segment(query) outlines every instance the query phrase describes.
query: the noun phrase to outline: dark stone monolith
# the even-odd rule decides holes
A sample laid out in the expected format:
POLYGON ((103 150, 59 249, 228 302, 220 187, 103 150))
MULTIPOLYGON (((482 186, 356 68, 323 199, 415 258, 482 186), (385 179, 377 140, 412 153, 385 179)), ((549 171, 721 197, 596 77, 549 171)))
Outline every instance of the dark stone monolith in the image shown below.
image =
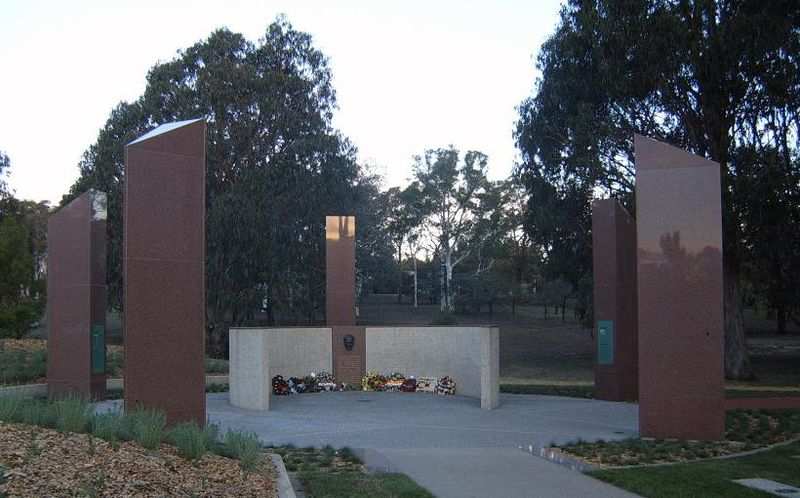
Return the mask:
POLYGON ((635 221, 619 202, 613 199, 594 200, 592 207, 592 232, 593 248, 595 369, 594 398, 613 401, 635 401, 638 396, 638 364, 636 250, 636 228, 635 221))
POLYGON ((206 420, 204 367, 205 335, 205 171, 206 122, 202 119, 165 124, 126 145, 126 171, 124 197, 124 284, 125 408, 131 410, 140 407, 164 411, 169 424, 191 420, 203 426, 206 420))
POLYGON ((663 143, 637 135, 635 141, 638 260, 639 346, 639 414, 640 434, 644 437, 713 440, 722 438, 724 433, 723 307, 722 234, 720 168, 718 164, 663 143))
POLYGON ((326 216, 326 323, 332 330, 333 358, 334 375, 338 381, 358 385, 366 367, 365 333, 364 328, 355 326, 356 321, 355 306, 355 216, 326 216), (345 346, 345 340, 353 342, 350 348, 345 346))
POLYGON ((104 399, 106 392, 105 348, 106 272, 106 194, 95 190, 89 190, 50 216, 48 222, 47 305, 48 341, 47 382, 49 397, 54 398, 76 395, 88 399, 104 399))

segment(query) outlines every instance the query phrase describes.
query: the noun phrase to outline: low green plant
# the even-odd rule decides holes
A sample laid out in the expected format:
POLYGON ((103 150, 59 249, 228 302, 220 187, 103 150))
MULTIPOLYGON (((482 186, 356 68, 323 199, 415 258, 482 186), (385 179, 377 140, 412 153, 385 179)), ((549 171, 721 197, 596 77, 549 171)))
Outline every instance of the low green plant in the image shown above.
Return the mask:
POLYGON ((229 363, 227 360, 211 358, 207 357, 205 360, 205 372, 211 374, 227 374, 229 371, 229 363))
POLYGON ((57 424, 57 413, 54 405, 45 401, 44 400, 27 400, 23 402, 19 410, 18 421, 25 424, 31 425, 35 425, 48 428, 55 428, 57 424))
POLYGON ((206 393, 216 393, 229 392, 229 385, 225 383, 213 383, 207 385, 205 389, 206 393))
POLYGON ((29 462, 40 455, 42 450, 39 446, 36 439, 37 439, 36 431, 31 429, 29 436, 29 440, 28 445, 26 448, 26 453, 24 458, 25 462, 29 462))
POLYGON ((108 350, 106 356, 106 371, 110 377, 118 377, 122 376, 123 367, 124 361, 124 354, 121 352, 108 350))
POLYGON ((107 476, 102 469, 97 475, 86 480, 80 488, 80 495, 89 498, 95 498, 103 496, 103 489, 105 488, 107 476))
POLYGON ((129 424, 129 433, 139 444, 148 449, 157 449, 164 438, 166 423, 166 418, 163 412, 151 409, 137 409, 126 416, 129 424))
POLYGON ((204 429, 199 427, 195 422, 186 422, 174 426, 169 432, 168 437, 168 441, 175 445, 180 456, 189 460, 197 460, 201 458, 209 448, 209 444, 214 442, 209 440, 209 435, 204 429))
POLYGON ((431 321, 431 325, 440 326, 449 326, 458 324, 456 317, 451 313, 440 313, 431 321))
POLYGON ((338 451, 340 458, 349 463, 361 463, 361 461, 349 447, 344 447, 338 451))
POLYGON ((0 397, 0 421, 10 423, 19 422, 18 418, 23 401, 19 396, 6 396, 4 397, 0 397))
POLYGON ((91 430, 93 435, 110 443, 115 447, 120 439, 123 428, 124 418, 116 413, 104 413, 95 415, 92 419, 91 430))
POLYGON ((1 463, 0 466, 0 485, 4 484, 6 480, 6 474, 8 471, 1 463))
POLYGON ((255 469, 261 458, 261 448, 260 443, 256 434, 246 432, 229 430, 224 436, 222 450, 224 456, 228 456, 239 460, 241 468, 246 471, 251 471, 255 469))
POLYGON ((90 429, 91 417, 91 406, 85 399, 75 396, 69 396, 54 402, 56 418, 56 427, 59 431, 66 432, 83 433, 90 429))

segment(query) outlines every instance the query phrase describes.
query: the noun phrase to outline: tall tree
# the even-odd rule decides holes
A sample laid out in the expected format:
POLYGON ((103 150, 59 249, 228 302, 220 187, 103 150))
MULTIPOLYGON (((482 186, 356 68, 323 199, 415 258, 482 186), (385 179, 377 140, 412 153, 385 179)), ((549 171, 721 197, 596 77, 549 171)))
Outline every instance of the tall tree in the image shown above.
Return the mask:
MULTIPOLYGON (((571 0, 562 8, 560 24, 539 53, 538 66, 542 73, 535 95, 522 103, 515 137, 524 158, 519 170, 534 193, 542 182, 558 192, 575 191, 569 194, 585 211, 597 189, 631 204, 633 182, 632 134, 636 132, 668 141, 720 163, 722 175, 725 270, 725 371, 730 378, 749 378, 752 374, 745 346, 739 287, 742 270, 742 219, 733 199, 736 165, 730 160, 749 106, 769 107, 769 102, 759 101, 764 92, 762 74, 770 69, 770 60, 780 56, 796 59, 797 34, 800 23, 800 5, 793 1, 711 0, 571 0)), ((589 247, 589 227, 573 226, 570 230, 583 247, 589 247)))
POLYGON ((416 156, 413 169, 415 179, 419 186, 424 203, 425 221, 428 237, 435 245, 435 252, 439 255, 441 269, 440 286, 440 307, 443 312, 454 312, 453 269, 470 255, 478 240, 473 238, 482 207, 481 196, 486 193, 488 184, 486 176, 487 156, 477 151, 468 151, 460 161, 458 152, 454 147, 427 150, 423 156, 416 156), (460 255, 455 253, 460 249, 460 255))
POLYGON ((285 18, 279 17, 256 44, 224 28, 180 53, 171 61, 157 64, 150 70, 144 95, 134 103, 123 103, 113 110, 96 143, 87 150, 80 165, 81 176, 63 202, 92 186, 109 194, 109 270, 111 302, 121 307, 122 187, 124 180, 124 145, 158 124, 183 119, 205 117, 207 121, 207 290, 210 352, 223 353, 228 325, 251 323, 265 303, 268 322, 321 319, 324 287, 324 215, 371 208, 358 203, 372 201, 371 184, 355 160, 356 149, 331 126, 336 103, 327 58, 313 46, 311 35, 295 30, 285 18))
POLYGON ((6 178, 9 173, 10 169, 10 160, 8 156, 4 152, 0 150, 0 200, 10 196, 11 194, 9 185, 6 178))
POLYGON ((46 202, 21 201, 13 197, 2 177, 10 172, 11 162, 7 155, 0 152, 0 337, 20 337, 27 333, 33 323, 40 318, 44 310, 45 296, 45 286, 44 263, 46 247, 46 222, 49 209, 46 202))

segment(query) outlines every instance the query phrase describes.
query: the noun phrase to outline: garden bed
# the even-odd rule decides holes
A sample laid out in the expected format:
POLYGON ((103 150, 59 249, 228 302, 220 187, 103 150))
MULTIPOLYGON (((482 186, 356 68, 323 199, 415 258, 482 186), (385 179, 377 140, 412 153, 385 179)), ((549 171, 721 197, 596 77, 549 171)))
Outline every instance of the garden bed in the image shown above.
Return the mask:
POLYGON ((77 397, 54 401, 13 398, 0 398, 0 496, 108 496, 131 495, 164 496, 276 496, 275 469, 265 455, 255 434, 232 431, 221 434, 216 426, 199 427, 191 422, 167 428, 164 413, 152 410, 138 410, 124 414, 114 412, 95 414, 91 405, 77 397))
POLYGON ((333 498, 368 498, 383 497, 406 498, 434 498, 431 494, 404 474, 367 472, 361 461, 347 448, 336 450, 329 446, 321 448, 297 448, 289 446, 271 448, 269 450, 282 456, 288 471, 294 480, 298 481, 306 496, 310 498, 320 497, 333 498))
POLYGON ((718 441, 687 441, 647 439, 629 439, 620 441, 576 442, 556 447, 558 451, 595 467, 613 467, 677 463, 732 455, 747 452, 800 438, 800 410, 735 410, 727 413, 725 439, 718 441))
POLYGON ((273 468, 265 459, 253 472, 244 472, 236 460, 212 454, 206 454, 193 462, 179 456, 176 447, 163 444, 156 450, 148 450, 133 442, 123 442, 116 445, 87 434, 66 433, 44 428, 20 424, 8 424, 0 422, 0 474, 0 495, 28 497, 51 496, 142 496, 245 496, 276 497, 273 468))

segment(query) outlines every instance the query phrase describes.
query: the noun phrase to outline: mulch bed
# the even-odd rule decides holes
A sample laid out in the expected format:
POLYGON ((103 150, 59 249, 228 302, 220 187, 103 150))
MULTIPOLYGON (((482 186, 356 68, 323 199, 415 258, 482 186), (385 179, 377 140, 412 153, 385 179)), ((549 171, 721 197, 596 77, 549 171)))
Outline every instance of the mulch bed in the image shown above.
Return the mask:
POLYGON ((0 351, 23 351, 29 353, 39 351, 47 350, 47 341, 43 339, 0 339, 0 351))
POLYGON ((268 459, 264 459, 255 472, 246 473, 240 469, 238 461, 210 454, 194 462, 181 458, 174 447, 165 444, 157 451, 149 451, 131 442, 122 442, 114 449, 110 443, 85 434, 61 433, 54 430, 19 424, 0 423, 0 495, 27 497, 56 496, 175 496, 276 497, 275 471, 268 459))

